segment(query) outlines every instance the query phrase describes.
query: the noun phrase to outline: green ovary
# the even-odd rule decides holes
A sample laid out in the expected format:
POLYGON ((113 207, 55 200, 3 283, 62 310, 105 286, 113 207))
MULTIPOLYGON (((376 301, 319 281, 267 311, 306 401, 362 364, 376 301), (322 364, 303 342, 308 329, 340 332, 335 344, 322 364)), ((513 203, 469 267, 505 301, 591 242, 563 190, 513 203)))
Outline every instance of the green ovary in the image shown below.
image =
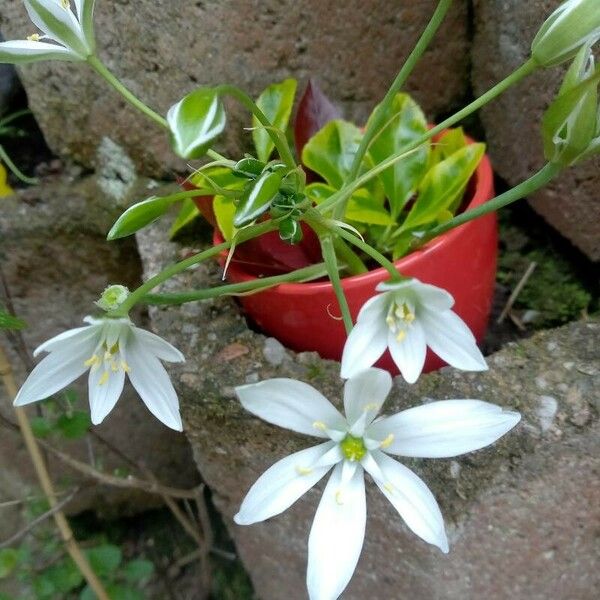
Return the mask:
POLYGON ((340 444, 341 450, 347 460, 353 461, 360 461, 365 455, 367 451, 363 442, 362 438, 356 438, 348 434, 340 444))

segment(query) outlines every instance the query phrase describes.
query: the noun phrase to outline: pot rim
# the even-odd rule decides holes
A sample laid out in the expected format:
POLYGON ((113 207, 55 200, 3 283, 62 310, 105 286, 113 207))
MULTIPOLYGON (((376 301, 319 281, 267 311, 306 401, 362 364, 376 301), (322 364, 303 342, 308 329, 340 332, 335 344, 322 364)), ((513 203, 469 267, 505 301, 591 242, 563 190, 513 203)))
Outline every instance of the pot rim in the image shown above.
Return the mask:
MULTIPOLYGON (((478 226, 478 222, 484 217, 479 218, 459 226, 441 235, 424 246, 408 255, 393 262, 400 272, 404 269, 409 268, 422 261, 426 261, 429 255, 437 251, 440 246, 450 244, 467 229, 478 226)), ((466 207, 465 211, 476 207, 486 202, 489 184, 493 182, 493 172, 490 159, 487 153, 482 158, 474 174, 475 182, 475 188, 472 198, 466 207)), ((331 281, 322 281, 324 282, 282 283, 273 287, 269 291, 285 295, 311 295, 331 288, 331 281)), ((382 266, 365 273, 343 277, 341 282, 343 289, 371 283, 375 285, 388 278, 387 272, 382 266)), ((235 271, 237 280, 250 281, 260 278, 247 272, 233 262, 229 267, 229 271, 235 271)), ((216 228, 212 239, 222 242, 222 233, 216 228)))

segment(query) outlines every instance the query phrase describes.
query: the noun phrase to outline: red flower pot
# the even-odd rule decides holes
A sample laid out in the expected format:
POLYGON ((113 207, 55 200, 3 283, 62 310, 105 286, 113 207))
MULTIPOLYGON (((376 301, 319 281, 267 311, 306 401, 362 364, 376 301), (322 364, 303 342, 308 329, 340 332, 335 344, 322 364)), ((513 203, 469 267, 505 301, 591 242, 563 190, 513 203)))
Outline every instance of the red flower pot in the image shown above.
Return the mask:
MULTIPOLYGON (((483 338, 491 308, 495 280, 497 253, 497 222, 495 214, 490 214, 449 231, 417 251, 395 263, 401 273, 443 288, 452 294, 455 300, 455 312, 465 321, 479 341, 483 338)), ((245 313, 263 332, 278 339, 286 346, 297 351, 317 351, 322 358, 340 360, 346 338, 345 330, 341 320, 335 318, 339 313, 336 297, 329 282, 285 284, 239 299, 245 313)), ((342 283, 354 320, 365 301, 374 295, 376 286, 388 278, 386 271, 380 267, 365 274, 343 278, 342 283)), ((493 172, 487 154, 482 160, 471 182, 466 195, 465 209, 479 206, 494 196, 493 172)), ((241 262, 233 260, 228 268, 227 279, 234 283, 253 280, 257 277, 241 262)), ((437 369, 446 364, 428 350, 425 371, 437 369)), ((397 375, 397 370, 387 351, 377 365, 397 375)), ((219 231, 215 231, 214 242, 219 243, 223 241, 219 231)))

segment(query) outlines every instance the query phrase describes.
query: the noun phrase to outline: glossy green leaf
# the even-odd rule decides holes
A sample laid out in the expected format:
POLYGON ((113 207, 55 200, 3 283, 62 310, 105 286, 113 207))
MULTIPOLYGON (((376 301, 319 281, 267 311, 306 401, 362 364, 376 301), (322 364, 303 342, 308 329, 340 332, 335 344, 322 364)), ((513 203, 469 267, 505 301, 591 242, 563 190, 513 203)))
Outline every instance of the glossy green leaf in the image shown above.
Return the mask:
POLYGON ((60 416, 56 423, 56 429, 60 432, 62 436, 68 439, 78 439, 84 436, 91 427, 91 421, 88 413, 83 411, 75 411, 69 415, 65 414, 60 416))
MULTIPOLYGON (((427 131, 427 122, 425 116, 419 106, 406 93, 399 93, 395 97, 391 105, 385 112, 383 121, 386 125, 374 139, 369 148, 369 154, 375 166, 380 163, 416 140, 420 139, 427 131)), ((422 147, 398 161, 379 175, 390 203, 392 215, 397 217, 413 193, 425 173, 431 143, 426 142, 422 147)), ((373 112, 366 127, 368 127, 373 120, 380 117, 382 108, 380 104, 373 112)))
POLYGON ((20 330, 26 327, 27 325, 25 321, 19 318, 12 315, 0 307, 0 330, 5 329, 16 330, 20 330))
POLYGON ((135 559, 128 562, 123 569, 123 576, 131 583, 140 583, 150 578, 154 572, 154 566, 151 561, 143 559, 135 559))
POLYGON ((242 227, 252 222, 262 214, 268 210, 271 202, 278 192, 279 186, 281 182, 281 176, 280 172, 265 172, 255 181, 248 183, 245 187, 236 209, 233 221, 233 225, 238 228, 242 227))
POLYGON ((279 227, 279 234, 281 240, 291 245, 299 243, 303 237, 303 231, 298 221, 292 218, 287 218, 280 222, 279 227))
POLYGON ((225 189, 240 189, 244 186, 244 181, 234 175, 232 169, 221 166, 214 166, 202 169, 195 172, 189 179, 192 184, 199 188, 203 188, 214 189, 214 185, 225 189))
POLYGON ((362 136, 360 129, 353 124, 342 120, 335 120, 328 123, 308 141, 302 152, 302 161, 308 168, 317 173, 330 185, 336 189, 341 188, 345 179, 348 175, 362 136))
POLYGON ((265 163, 254 158, 247 156, 236 163, 232 170, 233 176, 251 179, 257 178, 263 171, 266 165, 265 163))
POLYGON ((236 206, 232 199, 233 198, 218 195, 213 198, 213 212, 214 212, 218 227, 226 241, 232 240, 237 230, 233 225, 233 221, 236 210, 236 206))
POLYGON ((131 206, 119 217, 107 235, 109 241, 129 236, 149 225, 162 216, 168 209, 173 201, 169 196, 161 197, 153 196, 145 200, 131 206))
POLYGON ((177 216, 171 227, 169 234, 171 239, 180 231, 197 218, 201 214, 193 200, 194 199, 188 198, 183 201, 181 207, 177 216))
MULTIPOLYGON (((296 92, 297 82, 293 79, 287 79, 279 83, 269 85, 260 95, 256 102, 258 106, 273 126, 285 132, 289 122, 296 92)), ((258 159, 264 163, 268 161, 275 146, 268 132, 254 115, 252 121, 253 128, 252 135, 258 159)))
POLYGON ((117 546, 110 544, 103 544, 86 550, 86 554, 92 568, 99 577, 108 577, 112 576, 120 565, 122 560, 122 552, 117 546))
POLYGON ((211 88, 200 88, 184 97, 181 101, 171 107, 167 115, 173 150, 181 157, 187 159, 196 159, 202 157, 213 142, 224 130, 226 122, 225 112, 222 103, 216 90, 211 88))
POLYGON ((401 228, 401 232, 409 230, 421 228, 436 221, 441 213, 449 209, 461 195, 478 165, 485 151, 485 144, 472 144, 452 154, 449 158, 434 166, 425 176, 419 187, 416 200, 401 228))
POLYGON ((446 159, 459 150, 467 146, 468 142, 463 130, 460 128, 451 129, 441 135, 441 136, 433 146, 430 155, 428 165, 428 170, 438 163, 446 159))

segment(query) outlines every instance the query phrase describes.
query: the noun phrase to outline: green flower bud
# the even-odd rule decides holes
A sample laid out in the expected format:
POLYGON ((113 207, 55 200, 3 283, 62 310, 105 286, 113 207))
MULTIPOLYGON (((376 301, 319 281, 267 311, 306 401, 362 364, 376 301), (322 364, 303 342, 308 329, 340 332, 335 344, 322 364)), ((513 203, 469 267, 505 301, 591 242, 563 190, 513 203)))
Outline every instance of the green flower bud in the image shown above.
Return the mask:
POLYGON ((531 50, 533 59, 541 66, 550 67, 566 61, 574 57, 583 45, 595 43, 600 37, 600 2, 596 0, 568 0, 560 5, 546 20, 533 40, 531 50))
POLYGON ((589 150, 598 129, 598 85, 600 81, 600 69, 594 69, 594 62, 590 43, 580 50, 565 77, 558 95, 546 112, 542 120, 542 132, 545 156, 548 161, 565 166, 569 166, 580 160, 589 150))
POLYGON ((127 287, 120 285, 111 285, 106 288, 99 299, 99 300, 94 303, 103 310, 108 312, 117 308, 126 300, 130 293, 127 287))

